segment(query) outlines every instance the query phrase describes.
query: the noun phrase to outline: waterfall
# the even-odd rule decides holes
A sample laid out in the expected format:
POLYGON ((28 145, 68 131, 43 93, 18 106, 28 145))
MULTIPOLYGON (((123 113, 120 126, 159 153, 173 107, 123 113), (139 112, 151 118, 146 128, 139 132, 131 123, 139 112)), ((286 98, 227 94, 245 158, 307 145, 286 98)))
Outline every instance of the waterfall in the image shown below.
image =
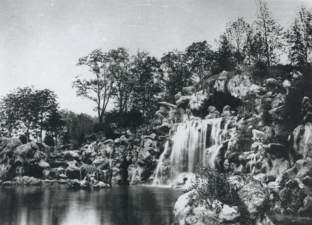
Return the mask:
POLYGON ((195 173, 195 168, 201 161, 205 167, 206 166, 214 167, 215 160, 217 156, 222 143, 222 134, 227 132, 221 129, 222 118, 217 118, 215 119, 199 120, 189 121, 182 123, 178 125, 177 130, 172 139, 173 143, 171 157, 170 155, 171 169, 171 178, 175 178, 180 174, 185 172, 188 173, 195 173), (210 131, 210 135, 208 137, 208 131, 210 131))
POLYGON ((160 156, 158 162, 155 172, 155 177, 153 181, 152 185, 162 184, 163 179, 162 178, 162 170, 161 170, 165 156, 169 148, 169 141, 166 141, 164 148, 164 150, 160 156), (160 174, 160 178, 159 176, 160 174))

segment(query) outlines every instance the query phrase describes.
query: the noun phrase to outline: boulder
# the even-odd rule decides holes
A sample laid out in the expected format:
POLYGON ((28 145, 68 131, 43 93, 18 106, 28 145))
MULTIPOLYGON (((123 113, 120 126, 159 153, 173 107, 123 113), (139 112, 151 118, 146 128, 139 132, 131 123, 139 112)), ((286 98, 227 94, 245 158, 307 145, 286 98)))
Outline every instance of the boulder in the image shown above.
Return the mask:
POLYGON ((269 109, 269 113, 274 119, 283 120, 283 115, 284 105, 280 106, 276 108, 274 108, 270 110, 269 109))
POLYGON ((275 96, 275 97, 271 104, 271 105, 273 109, 276 108, 277 108, 285 104, 286 96, 285 94, 279 93, 275 96))
POLYGON ((191 99, 189 101, 189 106, 191 110, 199 111, 203 109, 205 106, 205 104, 209 98, 209 94, 205 91, 204 90, 193 94, 191 97, 191 99))
POLYGON ((42 184, 42 181, 39 179, 32 177, 30 177, 26 182, 26 184, 33 186, 37 186, 42 184))
POLYGON ((272 88, 277 87, 275 86, 279 83, 278 82, 276 79, 272 78, 268 78, 268 80, 267 78, 265 82, 266 84, 267 89, 268 88, 272 88))
POLYGON ((200 225, 207 224, 218 225, 222 223, 230 224, 236 221, 240 218, 240 214, 238 211, 237 207, 231 207, 225 204, 223 204, 217 200, 206 200, 201 198, 197 191, 194 189, 184 194, 179 197, 175 204, 173 213, 179 222, 180 225, 200 225))
POLYGON ((230 79, 227 84, 227 89, 231 95, 237 98, 243 99, 245 97, 249 94, 252 93, 258 93, 259 91, 259 86, 255 84, 253 84, 253 80, 251 76, 247 73, 242 72, 244 73, 236 75, 231 78, 230 79))
POLYGON ((312 106, 310 102, 310 99, 308 97, 304 97, 302 101, 302 105, 303 121, 306 122, 312 122, 312 106))
POLYGON ((304 126, 298 126, 294 131, 292 137, 293 135, 293 140, 292 142, 293 146, 291 154, 292 154, 293 161, 297 160, 298 159, 304 159, 312 156, 312 124, 311 122, 307 122, 304 126))
POLYGON ((212 106, 209 106, 207 110, 209 114, 204 118, 207 119, 211 119, 220 117, 220 112, 217 111, 216 107, 212 106))
POLYGON ((228 77, 228 73, 227 71, 223 71, 217 76, 219 77, 215 80, 214 87, 213 87, 216 92, 219 92, 226 93, 226 82, 228 77))
POLYGON ((1 184, 3 186, 12 186, 12 181, 6 181, 1 184))
POLYGON ((191 99, 193 97, 189 96, 181 96, 180 98, 176 100, 176 104, 178 108, 180 106, 183 105, 187 105, 191 99))
POLYGON ((268 201, 268 194, 267 194, 265 189, 260 183, 256 182, 251 182, 238 191, 238 195, 243 205, 245 206, 250 218, 254 220, 259 217, 262 217, 262 214, 268 201))
POLYGON ((240 214, 238 210, 238 207, 231 207, 225 204, 224 204, 222 209, 219 214, 219 219, 223 222, 229 222, 237 220, 240 216, 240 214))
POLYGON ((190 96, 195 93, 196 90, 194 86, 191 86, 187 87, 183 87, 182 90, 182 94, 185 95, 189 95, 190 96))
POLYGON ((231 117, 232 113, 231 115, 231 110, 229 109, 231 109, 229 105, 225 105, 227 106, 224 106, 221 116, 222 117, 231 117))

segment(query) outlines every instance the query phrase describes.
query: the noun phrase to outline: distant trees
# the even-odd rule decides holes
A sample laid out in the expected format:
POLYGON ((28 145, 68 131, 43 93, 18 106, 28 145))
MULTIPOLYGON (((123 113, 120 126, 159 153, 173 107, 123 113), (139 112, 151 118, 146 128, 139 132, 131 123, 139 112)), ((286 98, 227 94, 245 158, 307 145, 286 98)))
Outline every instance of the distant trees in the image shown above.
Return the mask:
POLYGON ((24 129, 24 133, 29 140, 30 134, 37 139, 40 137, 41 142, 42 140, 42 133, 47 125, 48 119, 52 112, 56 112, 58 108, 58 104, 56 100, 56 96, 53 91, 47 89, 41 90, 36 90, 30 87, 23 88, 19 88, 3 97, 1 100, 1 112, 3 124, 3 127, 7 129, 9 138, 10 136, 11 138, 13 130, 24 129))
POLYGON ((95 127, 98 123, 98 119, 89 115, 81 113, 79 114, 73 112, 68 110, 61 110, 60 113, 61 117, 65 124, 65 127, 64 132, 61 139, 62 139, 62 144, 65 146, 72 145, 72 147, 76 148, 80 147, 87 138, 89 136, 93 134, 94 132, 95 127))
POLYGON ((289 45, 289 53, 288 57, 292 64, 298 66, 306 66, 309 61, 309 54, 312 48, 312 13, 302 6, 296 16, 295 20, 290 29, 287 31, 285 36, 289 45))

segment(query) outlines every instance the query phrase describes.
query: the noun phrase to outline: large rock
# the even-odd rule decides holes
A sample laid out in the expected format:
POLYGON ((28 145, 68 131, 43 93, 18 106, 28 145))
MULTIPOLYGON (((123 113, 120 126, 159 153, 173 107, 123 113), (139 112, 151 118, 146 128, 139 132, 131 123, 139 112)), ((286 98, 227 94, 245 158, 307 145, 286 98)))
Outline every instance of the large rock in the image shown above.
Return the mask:
POLYGON ((268 201, 268 196, 265 189, 260 183, 256 182, 251 182, 245 186, 240 190, 238 191, 238 195, 240 199, 244 206, 245 206, 250 218, 253 220, 257 219, 258 217, 262 217, 262 215, 265 209, 265 207, 268 201))
POLYGON ((292 137, 292 149, 290 157, 293 162, 299 159, 310 157, 312 156, 312 123, 310 122, 309 122, 304 125, 301 125, 296 128, 293 132, 292 137))
POLYGON ((221 92, 226 93, 226 84, 228 77, 228 73, 227 71, 223 71, 217 76, 219 77, 215 80, 214 87, 215 91, 217 92, 221 92))
POLYGON ((189 106, 191 110, 199 111, 202 110, 205 106, 206 101, 209 99, 209 94, 204 90, 198 92, 193 94, 189 102, 189 106))
POLYGON ((228 90, 231 95, 237 98, 243 99, 245 97, 250 93, 258 93, 259 89, 259 86, 258 86, 253 83, 253 79, 251 77, 248 73, 244 73, 236 75, 235 76, 231 78, 228 82, 227 87, 228 90))
POLYGON ((234 222, 238 220, 240 216, 237 207, 231 207, 225 204, 223 204, 217 200, 206 200, 201 197, 195 189, 184 194, 179 197, 175 204, 173 213, 175 217, 179 222, 180 225, 202 225, 207 224, 218 225, 224 223, 229 223, 234 222))

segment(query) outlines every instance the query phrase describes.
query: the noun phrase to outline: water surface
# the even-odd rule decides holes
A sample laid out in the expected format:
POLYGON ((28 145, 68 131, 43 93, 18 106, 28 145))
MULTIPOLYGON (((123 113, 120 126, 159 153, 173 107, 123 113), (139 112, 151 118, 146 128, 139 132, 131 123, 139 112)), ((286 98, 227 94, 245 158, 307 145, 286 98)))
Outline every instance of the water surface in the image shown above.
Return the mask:
POLYGON ((56 185, 54 186, 32 187, 4 187, 0 188, 0 224, 7 225, 42 225, 46 224, 59 225, 138 225, 170 225, 175 221, 172 213, 175 201, 184 191, 175 189, 143 186, 121 186, 108 189, 92 190, 69 190, 66 185, 56 185))

